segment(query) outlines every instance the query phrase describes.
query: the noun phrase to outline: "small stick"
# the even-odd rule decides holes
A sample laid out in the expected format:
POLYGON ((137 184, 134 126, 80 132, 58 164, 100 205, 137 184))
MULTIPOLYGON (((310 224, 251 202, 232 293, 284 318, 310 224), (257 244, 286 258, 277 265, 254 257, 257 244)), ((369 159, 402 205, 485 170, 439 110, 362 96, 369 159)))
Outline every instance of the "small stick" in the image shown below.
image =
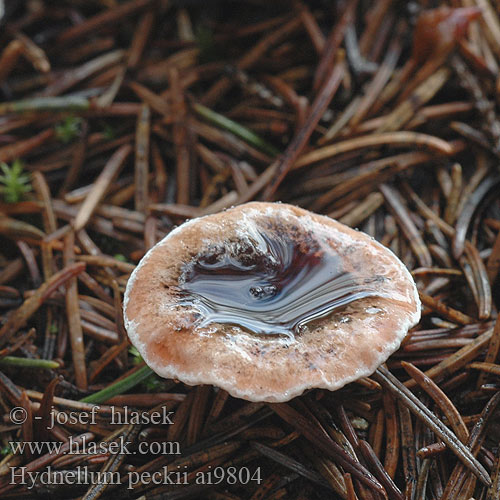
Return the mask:
MULTIPOLYGON (((485 438, 485 431, 490 420, 500 402, 500 392, 497 392, 488 402, 481 413, 481 416, 472 430, 467 445, 472 454, 475 456, 480 452, 481 445, 485 438)), ((462 486, 467 479, 466 470, 463 463, 458 463, 455 467, 449 479, 441 499, 445 500, 457 498, 460 491, 466 487, 462 486)), ((486 486, 491 486, 492 482, 490 479, 486 486)))
POLYGON ((488 192, 500 184, 500 176, 495 177, 487 177, 470 196, 457 219, 455 236, 453 242, 453 256, 458 259, 464 251, 465 245, 465 241, 468 229, 473 216, 479 204, 484 199, 488 192))
POLYGON ((291 141, 282 157, 277 162, 277 170, 276 177, 267 188, 264 193, 264 199, 269 199, 275 192, 294 164, 307 143, 316 126, 339 87, 344 74, 344 65, 339 61, 325 82, 311 106, 311 109, 302 128, 298 130, 293 140, 291 141))
POLYGON ((393 481, 386 471, 369 443, 364 440, 360 440, 358 446, 364 458, 374 471, 374 474, 386 490, 388 495, 391 500, 403 500, 405 497, 393 481))
MULTIPOLYGON (((295 15, 292 19, 270 31, 266 34, 250 49, 237 61, 236 66, 239 70, 248 70, 257 62, 270 47, 278 43, 299 28, 301 24, 301 18, 295 15)), ((213 84, 203 97, 202 102, 205 106, 214 106, 217 101, 223 97, 232 86, 232 82, 229 78, 224 76, 213 84)))
POLYGON ((430 468, 431 464, 431 460, 428 458, 424 458, 419 472, 417 483, 415 491, 415 500, 426 500, 426 491, 430 468))
POLYGON ((383 391, 383 405, 385 413, 386 433, 386 440, 385 455, 384 468, 392 479, 394 479, 397 470, 399 457, 400 443, 398 419, 395 402, 394 398, 389 391, 383 391))
POLYGON ((55 376, 46 388, 44 393, 41 399, 40 406, 36 414, 34 425, 36 436, 38 436, 42 439, 49 439, 50 434, 49 430, 50 426, 50 417, 54 400, 54 396, 55 390, 61 379, 55 376))
POLYGON ((475 323, 475 320, 461 312, 448 306, 428 295, 422 292, 418 292, 423 305, 431 309, 452 322, 464 325, 469 324, 475 323))
POLYGON ((465 258, 470 265, 473 284, 477 291, 477 300, 478 316, 480 320, 485 320, 490 319, 492 307, 492 293, 490 283, 488 279, 486 268, 477 248, 471 242, 465 241, 465 258))
POLYGON ((486 266, 488 277, 491 285, 493 284, 500 271, 500 230, 499 230, 495 239, 490 256, 488 258, 486 266))
POLYGON ((414 441, 413 428, 409 408, 403 400, 399 400, 398 404, 401 440, 401 447, 403 462, 403 470, 406 483, 405 498, 410 499, 414 498, 417 480, 416 453, 414 441))
MULTIPOLYGON (((81 81, 98 72, 110 67, 114 72, 116 68, 112 66, 123 60, 125 54, 123 50, 118 49, 99 56, 74 69, 67 70, 63 78, 55 79, 55 81, 46 86, 38 95, 42 98, 53 97, 61 94, 81 81)), ((78 98, 79 106, 89 106, 89 102, 87 98, 84 103, 81 98, 78 98)), ((60 100, 64 99, 64 95, 58 99, 60 100)), ((71 95, 68 99, 74 99, 71 95)))
POLYGON ((187 426, 186 443, 187 446, 191 446, 197 442, 202 429, 202 427, 206 413, 208 401, 213 389, 209 384, 204 386, 198 386, 193 389, 194 395, 187 426))
POLYGON ((339 469, 330 459, 319 456, 309 447, 304 444, 301 448, 318 470, 338 495, 345 499, 347 493, 346 491, 347 485, 344 480, 342 472, 339 469))
POLYGON ((103 12, 92 17, 86 21, 76 25, 64 31, 57 39, 56 43, 62 46, 67 46, 69 42, 73 42, 77 39, 82 37, 90 33, 95 33, 104 26, 118 22, 122 19, 129 16, 139 10, 141 10, 153 3, 154 0, 133 0, 116 7, 104 10, 103 12))
POLYGON ((459 199, 462 189, 462 169, 461 164, 455 163, 452 168, 451 176, 452 184, 452 188, 447 200, 447 204, 443 218, 446 223, 453 225, 457 215, 456 211, 458 206, 459 199))
MULTIPOLYGON (((494 327, 493 333, 490 341, 488 347, 484 360, 484 362, 489 363, 494 363, 497 358, 498 354, 500 350, 500 317, 497 317, 494 327)), ((485 383, 486 375, 484 372, 480 372, 476 386, 478 389, 485 383)))
POLYGON ((441 68, 434 72, 413 91, 413 93, 396 106, 390 114, 385 117, 384 121, 376 131, 379 133, 388 132, 400 129, 415 116, 419 108, 432 99, 437 92, 442 88, 451 76, 451 71, 446 68, 441 68))
MULTIPOLYGON (((94 363, 89 371, 89 383, 93 384, 102 371, 114 360, 124 352, 126 352, 128 345, 128 340, 124 340, 119 344, 115 345, 110 348, 94 363)), ((109 403, 112 404, 117 404, 115 403, 109 403)))
MULTIPOLYGON (((493 334, 493 328, 490 328, 470 343, 459 350, 425 372, 427 376, 438 382, 443 379, 446 375, 451 375, 465 366, 470 362, 474 360, 478 353, 482 351, 488 344, 493 334)), ((405 383, 408 388, 414 387, 415 383, 411 380, 405 383)))
POLYGON ((338 444, 334 442, 322 428, 314 428, 313 424, 300 413, 287 404, 283 403, 269 405, 271 409, 287 422, 296 428, 310 441, 320 450, 337 461, 342 467, 366 485, 374 490, 383 494, 385 490, 369 471, 365 469, 362 465, 352 459, 338 444))
POLYGON ((299 13, 305 28, 317 53, 320 54, 323 52, 326 42, 325 38, 316 20, 310 11, 307 5, 298 0, 294 2, 296 7, 299 13))
MULTIPOLYGON (((67 318, 69 330, 76 384, 81 390, 86 390, 88 386, 85 359, 85 350, 80 312, 78 301, 78 293, 76 277, 72 277, 66 285, 66 298, 67 318)), ((66 268, 74 263, 75 256, 74 251, 75 238, 74 232, 70 232, 65 236, 64 243, 64 261, 66 268)))
POLYGON ((109 186, 119 172, 132 148, 129 144, 125 144, 115 152, 106 164, 102 172, 98 177, 89 193, 82 204, 73 222, 73 226, 75 231, 83 229, 94 212, 109 186))
POLYGON ((420 419, 440 437, 450 448, 464 464, 468 468, 485 484, 489 486, 491 481, 487 472, 484 468, 456 436, 433 414, 428 409, 421 401, 417 398, 395 377, 385 368, 381 367, 376 371, 374 376, 397 397, 401 400, 416 417, 420 419))
POLYGON ((400 197, 396 191, 388 185, 382 184, 379 188, 404 233, 410 244, 410 245, 418 259, 421 266, 426 267, 430 267, 432 264, 432 258, 428 249, 418 231, 400 197))
POLYGON ((174 116, 173 133, 173 140, 175 148, 176 161, 177 203, 182 204, 188 204, 191 197, 191 187, 192 177, 190 155, 190 151, 188 145, 188 131, 186 125, 187 118, 185 98, 180 84, 178 71, 174 68, 170 70, 169 77, 171 90, 172 112, 174 116))
POLYGON ((35 69, 43 73, 48 73, 51 69, 50 62, 45 53, 41 48, 37 45, 27 36, 21 32, 16 32, 14 36, 22 43, 23 47, 23 53, 26 58, 30 61, 35 69))
POLYGON ((449 398, 446 395, 437 385, 434 381, 413 365, 402 360, 401 364, 404 369, 434 401, 438 406, 460 440, 464 443, 467 441, 469 434, 468 430, 460 414, 449 398))
POLYGON ((492 481, 493 481, 491 486, 488 490, 486 496, 486 500, 495 500, 500 498, 500 457, 497 456, 495 461, 496 463, 492 475, 492 481))
MULTIPOLYGON (((126 458, 128 454, 124 451, 110 455, 100 472, 105 478, 107 474, 111 474, 118 473, 118 470, 126 458)), ((101 496, 109 486, 111 483, 107 481, 100 481, 91 485, 84 496, 83 495, 82 500, 95 500, 101 496)), ((125 442, 133 442, 138 434, 140 427, 132 424, 124 427, 119 437, 117 443, 121 439, 125 442)), ((106 437, 106 443, 113 442, 110 437, 106 437)))
POLYGON ((171 118, 171 107, 167 100, 148 89, 148 88, 137 82, 132 81, 128 85, 132 91, 152 109, 157 112, 167 117, 171 118))
POLYGON ((155 17, 154 8, 144 13, 138 23, 136 30, 135 30, 133 39, 130 46, 127 64, 127 68, 133 69, 137 67, 140 61, 143 52, 145 48, 154 23, 155 17))
POLYGON ((17 158, 21 157, 38 148, 54 136, 54 129, 47 129, 34 136, 27 139, 18 141, 11 145, 0 147, 0 162, 8 162, 17 158))
POLYGON ((12 40, 3 50, 0 56, 0 84, 8 77, 12 70, 15 66, 18 60, 22 53, 23 49, 22 43, 18 40, 12 40))
POLYGON ((381 457, 382 443, 384 435, 384 409, 379 409, 377 413, 375 422, 370 426, 369 442, 374 452, 379 458, 381 457))
POLYGON ((360 149, 386 145, 396 146, 401 145, 409 146, 418 148, 423 147, 427 148, 439 154, 450 155, 454 152, 453 146, 449 143, 437 137, 415 132, 403 131, 392 132, 368 135, 346 140, 338 143, 320 148, 300 156, 294 165, 294 169, 303 167, 319 161, 325 160, 337 155, 360 149))
POLYGON ((84 271, 85 263, 76 263, 66 267, 52 276, 41 285, 32 296, 31 296, 12 314, 9 317, 0 330, 0 346, 6 343, 28 320, 45 301, 62 285, 72 278, 84 271))
POLYGON ((326 87, 327 74, 328 75, 332 73, 331 69, 337 56, 338 49, 343 40, 348 26, 352 21, 358 1, 354 1, 348 3, 340 19, 333 27, 325 43, 325 46, 315 72, 313 82, 313 90, 315 90, 319 96, 326 87))
POLYGON ((146 213, 148 202, 148 177, 149 155, 150 129, 150 124, 151 114, 150 109, 147 105, 143 105, 137 120, 136 131, 135 167, 135 209, 139 212, 146 213))
POLYGON ((358 500, 358 498, 354 489, 354 487, 351 474, 349 473, 344 473, 343 475, 344 481, 346 486, 347 494, 346 500, 358 500))
POLYGON ((309 479, 313 482, 325 488, 330 489, 330 485, 321 475, 314 471, 309 469, 296 460, 268 446, 255 442, 249 444, 255 449, 265 456, 291 470, 309 479))
POLYGON ((498 376, 500 376, 500 365, 492 363, 482 362, 473 362, 468 365, 469 368, 474 369, 480 370, 484 372, 492 374, 498 376))
POLYGON ((80 255, 77 259, 86 263, 91 266, 108 267, 113 268, 125 273, 131 273, 135 269, 135 265, 114 258, 109 256, 103 255, 80 255))

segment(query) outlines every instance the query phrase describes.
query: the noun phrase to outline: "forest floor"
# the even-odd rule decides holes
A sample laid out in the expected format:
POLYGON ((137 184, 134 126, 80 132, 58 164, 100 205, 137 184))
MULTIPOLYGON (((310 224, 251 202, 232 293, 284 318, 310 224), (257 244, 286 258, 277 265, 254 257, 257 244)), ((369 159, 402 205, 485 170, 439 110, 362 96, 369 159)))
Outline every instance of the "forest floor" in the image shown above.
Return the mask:
POLYGON ((0 391, 1 425, 0 498, 22 498, 272 499, 500 499, 499 441, 500 363, 499 281, 500 259, 500 21, 493 1, 476 0, 460 3, 372 1, 300 1, 37 0, 5 2, 0 37, 0 391), (282 201, 331 217, 369 234, 396 253, 412 273, 420 293, 423 317, 380 371, 333 392, 316 388, 286 403, 271 404, 243 401, 211 386, 192 387, 154 375, 131 345, 123 324, 122 301, 128 277, 145 252, 183 221, 253 200, 282 201), (156 425, 149 417, 159 414, 169 417, 156 425))

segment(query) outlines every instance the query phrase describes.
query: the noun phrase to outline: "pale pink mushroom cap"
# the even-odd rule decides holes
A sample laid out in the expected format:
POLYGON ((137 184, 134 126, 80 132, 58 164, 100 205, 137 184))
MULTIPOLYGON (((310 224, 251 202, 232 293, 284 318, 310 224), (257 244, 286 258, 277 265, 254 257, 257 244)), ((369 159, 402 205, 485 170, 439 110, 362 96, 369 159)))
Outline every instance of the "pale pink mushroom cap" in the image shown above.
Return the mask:
POLYGON ((419 322, 421 311, 420 301, 413 278, 399 259, 389 250, 369 236, 348 227, 334 220, 291 205, 276 203, 252 202, 215 214, 191 220, 176 228, 146 254, 132 274, 126 288, 124 304, 125 325, 131 340, 149 366, 162 377, 177 379, 189 385, 210 384, 222 388, 234 396, 252 401, 285 402, 311 388, 338 389, 350 382, 371 374, 397 349, 410 328, 419 322), (309 322, 300 333, 290 337, 279 335, 257 335, 230 324, 214 323, 198 327, 196 317, 200 315, 195 306, 180 305, 177 293, 179 278, 188 262, 212 245, 235 239, 247 240, 259 223, 268 218, 278 218, 281 224, 317 237, 323 249, 341 256, 343 265, 350 273, 385 277, 376 290, 379 295, 359 299, 325 317, 309 322))

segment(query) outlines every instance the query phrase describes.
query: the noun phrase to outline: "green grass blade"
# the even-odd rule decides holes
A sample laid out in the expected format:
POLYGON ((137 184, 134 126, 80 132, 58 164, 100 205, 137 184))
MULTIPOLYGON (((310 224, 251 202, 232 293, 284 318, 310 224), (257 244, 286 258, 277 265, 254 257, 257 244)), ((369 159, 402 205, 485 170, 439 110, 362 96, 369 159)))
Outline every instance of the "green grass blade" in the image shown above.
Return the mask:
POLYGON ((57 369, 60 365, 56 362, 51 360, 39 359, 23 358, 11 356, 6 356, 0 359, 0 366, 13 366, 25 368, 57 369))
POLYGON ((228 118, 198 103, 194 103, 193 108, 197 113, 208 121, 232 133, 245 141, 249 144, 274 157, 279 155, 280 151, 252 131, 228 118))
POLYGON ((142 382, 154 372, 146 365, 124 379, 123 379, 103 389, 80 400, 82 402, 94 404, 100 404, 110 399, 115 396, 123 393, 142 382))

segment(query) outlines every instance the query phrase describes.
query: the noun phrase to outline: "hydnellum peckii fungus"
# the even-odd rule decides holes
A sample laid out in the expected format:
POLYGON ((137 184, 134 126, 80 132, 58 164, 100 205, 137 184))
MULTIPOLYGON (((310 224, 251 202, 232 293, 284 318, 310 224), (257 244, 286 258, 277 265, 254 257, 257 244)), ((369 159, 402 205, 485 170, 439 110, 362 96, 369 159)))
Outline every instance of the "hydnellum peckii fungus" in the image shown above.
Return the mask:
POLYGON ((125 295, 125 323, 131 340, 151 368, 161 376, 178 379, 187 384, 212 384, 224 389, 234 396, 254 401, 284 402, 311 388, 338 389, 348 383, 374 372, 399 346, 407 331, 420 320, 420 303, 414 282, 409 272, 394 254, 370 237, 329 218, 286 204, 253 202, 219 213, 188 221, 174 230, 146 254, 130 278, 125 295))

